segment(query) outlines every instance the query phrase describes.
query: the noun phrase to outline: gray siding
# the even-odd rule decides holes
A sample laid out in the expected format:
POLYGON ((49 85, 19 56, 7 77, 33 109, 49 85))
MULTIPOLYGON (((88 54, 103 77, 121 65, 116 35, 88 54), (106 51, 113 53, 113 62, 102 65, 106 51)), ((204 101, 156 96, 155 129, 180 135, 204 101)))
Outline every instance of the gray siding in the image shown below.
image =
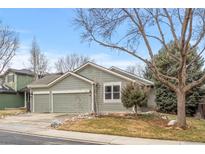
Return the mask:
POLYGON ((83 69, 78 71, 77 73, 96 82, 98 84, 96 90, 96 108, 97 112, 117 112, 132 111, 132 109, 129 109, 129 110, 124 107, 123 107, 122 103, 118 102, 108 103, 104 103, 104 99, 103 95, 104 89, 103 91, 104 86, 103 84, 107 82, 121 82, 121 84, 122 88, 126 86, 127 83, 129 83, 128 81, 122 78, 116 76, 104 71, 98 69, 94 67, 89 65, 83 69))
POLYGON ((53 97, 54 108, 54 112, 58 113, 59 112, 76 113, 87 113, 91 112, 91 98, 90 94, 54 94, 53 97))
MULTIPOLYGON (((86 89, 91 90, 91 84, 78 78, 73 76, 69 76, 65 78, 58 82, 54 85, 52 87, 46 88, 34 88, 33 87, 32 92, 43 91, 48 91, 50 92, 49 99, 49 104, 51 107, 51 102, 52 96, 51 92, 53 91, 70 90, 79 90, 86 89)), ((78 96, 78 94, 74 94, 66 95, 65 98, 61 98, 61 93, 60 95, 59 93, 57 97, 53 97, 53 101, 55 104, 54 108, 56 108, 54 112, 62 112, 66 111, 66 112, 70 112, 70 107, 66 108, 68 111, 65 110, 65 106, 66 100, 74 100, 72 99, 76 98, 76 102, 78 101, 78 97, 74 97, 77 96, 78 96), (68 98, 68 96, 71 96, 71 98, 68 98), (65 99, 65 101, 63 101, 61 100, 64 99, 65 99)), ((85 98, 85 103, 87 103, 87 101, 90 101, 87 105, 89 105, 91 104, 91 99, 85 98)), ((86 108, 83 108, 83 110, 87 110, 88 107, 89 108, 91 108, 91 106, 89 106, 86 108)), ((32 100, 31 102, 31 108, 32 106, 32 100)), ((49 111, 51 111, 51 108, 49 108, 49 111)), ((53 95, 57 95, 58 94, 53 94, 53 95)), ((74 101, 72 101, 73 104, 74 101)), ((41 101, 40 99, 39 101, 41 101)), ((36 104, 36 101, 35 102, 36 104)))
POLYGON ((50 112, 49 98, 49 94, 35 94, 34 96, 33 94, 35 104, 34 107, 34 112, 40 112, 38 113, 46 112, 50 112))
POLYGON ((72 76, 68 76, 68 77, 59 82, 50 88, 48 89, 51 90, 73 90, 86 89, 90 89, 91 91, 91 84, 87 82, 77 78, 77 77, 72 76))

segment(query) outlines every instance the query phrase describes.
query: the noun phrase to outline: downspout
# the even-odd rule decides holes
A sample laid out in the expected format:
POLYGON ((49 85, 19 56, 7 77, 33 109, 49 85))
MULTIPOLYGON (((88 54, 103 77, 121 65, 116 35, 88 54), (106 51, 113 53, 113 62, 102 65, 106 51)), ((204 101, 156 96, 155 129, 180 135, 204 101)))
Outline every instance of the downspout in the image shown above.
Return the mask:
POLYGON ((54 111, 53 100, 53 92, 52 91, 48 94, 50 94, 50 97, 51 101, 50 99, 51 109, 51 113, 55 112, 54 111))
MULTIPOLYGON (((34 107, 35 109, 34 96, 33 91, 32 93, 32 112, 34 113, 35 112, 34 107)), ((30 94, 31 94, 31 93, 30 92, 30 94)))
POLYGON ((95 106, 94 108, 95 101, 95 97, 94 92, 95 94, 95 87, 94 89, 95 84, 92 84, 92 105, 91 112, 94 113, 95 113, 95 106))

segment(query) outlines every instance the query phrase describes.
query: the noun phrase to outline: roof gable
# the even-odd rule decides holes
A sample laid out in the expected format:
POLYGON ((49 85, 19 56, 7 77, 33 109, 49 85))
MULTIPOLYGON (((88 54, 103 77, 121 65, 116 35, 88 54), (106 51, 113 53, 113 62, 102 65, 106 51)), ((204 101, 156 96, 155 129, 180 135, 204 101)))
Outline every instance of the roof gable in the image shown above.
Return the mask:
POLYGON ((54 85, 64 79, 70 75, 71 75, 80 79, 91 84, 95 84, 94 82, 84 77, 79 75, 72 72, 68 72, 62 75, 55 76, 53 77, 48 81, 47 78, 49 78, 49 76, 47 77, 43 77, 42 79, 38 80, 27 86, 27 87, 32 88, 46 87, 50 87, 54 85))
POLYGON ((131 78, 128 77, 121 74, 115 72, 104 67, 91 62, 87 62, 87 63, 81 66, 75 70, 73 71, 76 73, 81 70, 86 68, 87 66, 91 66, 106 72, 116 76, 124 79, 128 81, 135 82, 137 82, 131 78))

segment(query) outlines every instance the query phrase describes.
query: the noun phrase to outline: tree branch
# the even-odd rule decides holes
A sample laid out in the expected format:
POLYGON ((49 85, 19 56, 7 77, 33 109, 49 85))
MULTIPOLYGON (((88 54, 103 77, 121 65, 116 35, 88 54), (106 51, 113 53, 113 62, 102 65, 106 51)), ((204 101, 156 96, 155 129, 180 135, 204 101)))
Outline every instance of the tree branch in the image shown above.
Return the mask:
POLYGON ((184 90, 187 92, 188 91, 197 86, 200 86, 203 82, 205 79, 205 73, 199 80, 193 81, 191 81, 193 82, 185 86, 184 90))
POLYGON ((205 46, 204 46, 197 56, 194 57, 192 61, 188 64, 187 64, 186 68, 187 66, 187 69, 196 61, 199 59, 200 59, 200 57, 205 50, 205 46))
POLYGON ((189 31, 187 39, 185 45, 186 43, 185 47, 185 51, 187 51, 189 46, 190 41, 192 36, 192 28, 193 24, 192 26, 193 19, 193 15, 194 11, 195 10, 189 9, 189 14, 188 12, 189 16, 188 14, 189 18, 188 20, 190 21, 189 24, 189 31))
POLYGON ((182 19, 180 13, 180 9, 177 9, 177 13, 179 21, 181 24, 182 25, 183 24, 182 19))
POLYGON ((90 34, 95 42, 96 42, 103 46, 108 47, 115 49, 121 50, 126 52, 132 55, 146 63, 147 65, 151 67, 154 72, 158 74, 156 76, 159 80, 163 80, 164 84, 166 82, 167 84, 166 85, 173 89, 174 85, 169 82, 170 81, 164 80, 166 79, 172 80, 176 81, 177 83, 178 81, 178 79, 177 78, 165 75, 160 72, 159 71, 155 65, 149 61, 137 55, 136 55, 134 51, 130 51, 129 49, 115 45, 116 44, 111 44, 100 41, 99 40, 95 38, 93 34, 90 34), (163 78, 164 78, 166 78, 164 79, 163 78))
POLYGON ((192 31, 192 20, 191 18, 190 25, 190 32, 186 44, 185 42, 187 29, 190 18, 192 15, 191 16, 192 12, 192 9, 186 9, 185 14, 185 15, 182 27, 181 36, 181 41, 180 41, 182 49, 181 47, 180 51, 181 49, 181 54, 183 54, 182 56, 184 55, 187 50, 187 47, 189 43, 190 37, 191 39, 192 31))
POLYGON ((163 9, 170 24, 170 28, 173 36, 176 47, 178 47, 178 40, 175 30, 174 25, 172 21, 172 19, 168 12, 166 8, 163 9))

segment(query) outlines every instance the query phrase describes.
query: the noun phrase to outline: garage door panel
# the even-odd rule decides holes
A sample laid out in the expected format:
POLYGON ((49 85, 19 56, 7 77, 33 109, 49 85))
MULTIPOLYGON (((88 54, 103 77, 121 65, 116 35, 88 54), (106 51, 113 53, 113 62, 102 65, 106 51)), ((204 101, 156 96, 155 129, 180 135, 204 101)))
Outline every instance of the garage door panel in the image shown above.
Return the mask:
POLYGON ((47 112, 51 111, 49 109, 50 104, 49 106, 49 95, 47 94, 35 94, 34 97, 34 104, 35 102, 34 107, 34 111, 40 113, 47 112))
POLYGON ((53 94, 53 108, 54 112, 58 112, 75 113, 83 113, 90 112, 91 108, 91 97, 89 93, 83 94, 53 94))

